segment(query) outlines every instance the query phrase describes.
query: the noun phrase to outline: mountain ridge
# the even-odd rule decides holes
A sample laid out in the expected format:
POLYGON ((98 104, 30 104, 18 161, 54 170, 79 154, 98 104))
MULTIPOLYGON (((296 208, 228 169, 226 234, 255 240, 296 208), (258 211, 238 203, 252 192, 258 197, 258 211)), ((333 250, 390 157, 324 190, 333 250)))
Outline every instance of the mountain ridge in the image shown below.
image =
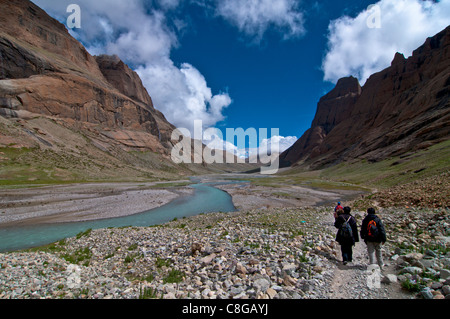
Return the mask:
POLYGON ((340 79, 333 90, 319 100, 315 117, 311 126, 293 146, 280 155, 280 161, 283 166, 303 165, 315 169, 322 168, 342 162, 358 159, 365 159, 376 162, 391 156, 399 155, 409 151, 425 148, 448 138, 450 119, 449 97, 450 75, 450 26, 434 36, 429 38, 406 60, 402 53, 397 53, 392 61, 391 66, 371 76, 362 87, 354 77, 340 79))
POLYGON ((249 169, 240 165, 230 167, 222 164, 214 165, 175 164, 171 159, 171 153, 174 143, 171 136, 176 127, 167 120, 164 115, 154 107, 152 99, 137 73, 131 69, 117 56, 91 56, 83 45, 71 36, 66 27, 30 1, 26 0, 0 0, 0 161, 2 165, 0 172, 0 183, 39 181, 99 180, 113 178, 120 180, 176 179, 201 173, 214 173, 249 169))
MULTIPOLYGON (((161 112, 155 110, 151 99, 137 74, 128 67, 117 57, 91 56, 81 44, 70 35, 63 25, 47 15, 44 11, 29 1, 13 1, 1 1, 3 16, 2 30, 0 37, 2 64, 2 83, 0 87, 0 93, 2 97, 1 114, 11 116, 20 116, 23 111, 61 118, 74 119, 85 123, 105 125, 110 128, 131 131, 135 130, 148 133, 157 139, 149 138, 153 143, 145 143, 138 134, 130 139, 136 138, 135 147, 144 146, 156 152, 164 149, 167 156, 171 147, 170 139, 174 126, 167 121, 161 112)), ((129 142, 125 146, 132 146, 129 142)))

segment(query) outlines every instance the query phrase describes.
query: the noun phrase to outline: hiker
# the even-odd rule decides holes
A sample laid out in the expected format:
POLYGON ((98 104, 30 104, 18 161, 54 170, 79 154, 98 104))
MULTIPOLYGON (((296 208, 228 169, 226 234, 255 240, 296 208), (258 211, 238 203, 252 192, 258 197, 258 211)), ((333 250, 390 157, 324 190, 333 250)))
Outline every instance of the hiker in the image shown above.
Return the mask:
POLYGON ((338 202, 337 205, 334 210, 334 218, 336 219, 338 216, 338 210, 343 210, 343 207, 341 206, 341 202, 338 202))
POLYGON ((366 242, 369 258, 369 265, 378 264, 381 270, 383 266, 383 263, 381 247, 386 241, 386 234, 384 226, 380 218, 377 216, 374 208, 369 208, 367 211, 368 214, 363 221, 360 234, 362 239, 366 242), (376 262, 374 261, 376 256, 376 262))
POLYGON ((359 237, 358 232, 357 223, 354 217, 350 214, 351 208, 347 206, 343 208, 343 215, 342 213, 337 217, 334 225, 338 230, 336 237, 336 241, 341 245, 341 249, 343 261, 344 266, 345 265, 350 262, 352 262, 353 252, 353 247, 357 241, 359 243, 359 237))

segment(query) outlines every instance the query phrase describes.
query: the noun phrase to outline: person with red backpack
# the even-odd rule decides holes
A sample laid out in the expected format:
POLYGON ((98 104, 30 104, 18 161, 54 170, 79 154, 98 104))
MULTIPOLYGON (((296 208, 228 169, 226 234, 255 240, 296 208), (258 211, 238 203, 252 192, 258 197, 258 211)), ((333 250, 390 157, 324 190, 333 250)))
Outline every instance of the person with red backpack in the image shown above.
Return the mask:
POLYGON ((338 213, 336 213, 340 210, 343 210, 343 207, 341 206, 341 202, 338 202, 336 207, 334 209, 334 218, 336 219, 338 217, 338 213))
POLYGON ((386 233, 385 228, 380 218, 376 215, 374 207, 367 210, 368 215, 365 218, 362 223, 360 235, 365 242, 366 243, 369 257, 369 264, 378 264, 381 270, 383 266, 383 261, 381 247, 386 241, 386 233), (376 262, 374 261, 376 256, 376 262))

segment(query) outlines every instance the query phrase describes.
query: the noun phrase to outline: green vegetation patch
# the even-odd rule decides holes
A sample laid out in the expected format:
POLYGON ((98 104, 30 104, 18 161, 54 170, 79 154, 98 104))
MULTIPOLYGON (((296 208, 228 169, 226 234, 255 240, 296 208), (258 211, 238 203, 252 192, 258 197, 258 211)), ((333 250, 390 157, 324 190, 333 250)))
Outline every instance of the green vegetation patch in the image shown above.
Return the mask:
POLYGON ((78 264, 82 263, 82 265, 87 266, 89 266, 90 260, 92 257, 92 253, 88 246, 84 248, 81 248, 71 253, 62 254, 61 257, 67 261, 72 264, 78 264))
POLYGON ((374 163, 364 160, 351 163, 342 163, 332 167, 323 170, 320 175, 322 178, 338 182, 342 182, 364 186, 386 188, 401 184, 409 183, 418 180, 440 174, 449 170, 450 146, 450 139, 420 151, 413 152, 383 160, 379 162, 374 163))

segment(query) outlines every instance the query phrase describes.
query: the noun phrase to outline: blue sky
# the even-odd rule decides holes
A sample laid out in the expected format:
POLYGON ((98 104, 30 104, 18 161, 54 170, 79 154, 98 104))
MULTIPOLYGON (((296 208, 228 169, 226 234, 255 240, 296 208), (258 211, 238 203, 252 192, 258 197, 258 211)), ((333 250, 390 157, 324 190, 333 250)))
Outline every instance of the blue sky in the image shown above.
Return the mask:
POLYGON ((254 39, 241 33, 232 25, 223 19, 207 19, 200 13, 195 15, 196 19, 193 23, 193 31, 184 35, 179 48, 172 52, 173 61, 180 63, 188 61, 197 67, 205 77, 214 92, 227 91, 234 102, 225 110, 226 120, 219 123, 219 127, 223 125, 231 127, 280 128, 280 134, 287 136, 300 136, 311 125, 319 98, 333 88, 334 84, 324 80, 321 68, 322 59, 326 49, 327 39, 326 35, 329 21, 339 17, 346 11, 358 12, 369 5, 370 1, 357 1, 356 5, 347 5, 337 1, 324 1, 321 5, 325 10, 311 9, 305 18, 306 33, 290 39, 283 40, 283 34, 270 28, 259 43, 251 43, 254 39))
POLYGON ((139 73, 156 106, 176 126, 192 129, 194 119, 201 119, 205 127, 217 127, 225 133, 225 128, 278 128, 281 136, 286 138, 286 147, 297 139, 310 127, 320 97, 329 92, 340 77, 352 75, 358 77, 363 86, 367 76, 388 66, 397 50, 407 57, 429 37, 450 25, 450 1, 394 0, 309 1, 291 0, 137 0, 130 1, 119 0, 35 0, 34 2, 64 24, 68 16, 67 6, 72 3, 79 4, 81 11, 81 28, 69 31, 83 43, 91 54, 116 54, 139 73))

